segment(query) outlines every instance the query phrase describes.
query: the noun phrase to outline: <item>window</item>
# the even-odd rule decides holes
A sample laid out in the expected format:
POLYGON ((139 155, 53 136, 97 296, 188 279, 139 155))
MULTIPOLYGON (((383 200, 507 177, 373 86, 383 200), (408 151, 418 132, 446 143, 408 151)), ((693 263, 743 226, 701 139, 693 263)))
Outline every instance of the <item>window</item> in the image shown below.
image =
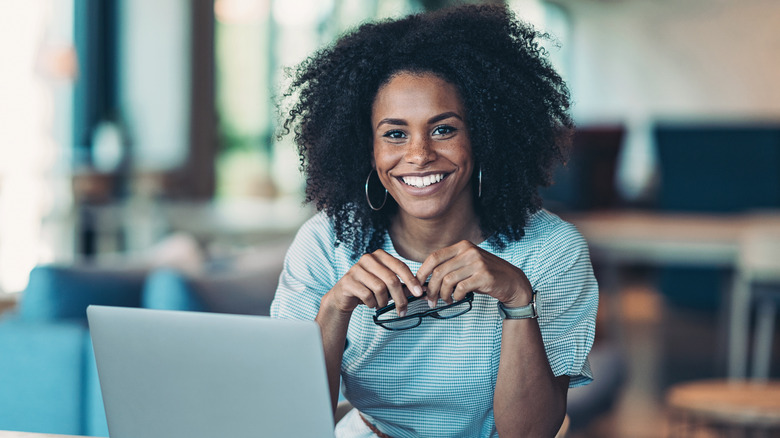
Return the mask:
POLYGON ((283 68, 293 66, 319 47, 329 43, 341 33, 368 19, 402 15, 414 9, 408 0, 216 0, 214 9, 216 19, 215 32, 216 91, 221 147, 217 164, 217 196, 222 197, 299 197, 302 191, 303 181, 298 169, 298 157, 289 137, 277 142, 275 137, 277 112, 274 102, 275 94, 282 90, 283 68))
POLYGON ((36 263, 50 260, 67 245, 65 238, 47 218, 66 215, 70 205, 68 185, 63 178, 59 163, 63 158, 62 151, 69 149, 71 85, 76 73, 75 53, 72 40, 73 2, 64 0, 0 2, 0 51, 5 59, 0 70, 0 94, 2 101, 0 108, 0 293, 21 291, 25 288, 29 273, 36 263))

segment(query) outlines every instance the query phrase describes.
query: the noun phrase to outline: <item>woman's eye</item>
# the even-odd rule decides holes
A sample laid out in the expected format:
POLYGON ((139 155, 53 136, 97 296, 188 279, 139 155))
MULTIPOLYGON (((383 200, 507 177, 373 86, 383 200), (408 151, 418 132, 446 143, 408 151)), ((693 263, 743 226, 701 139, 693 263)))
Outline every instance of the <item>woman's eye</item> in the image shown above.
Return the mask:
POLYGON ((451 126, 445 125, 441 125, 443 126, 437 126, 433 131, 433 135, 436 136, 447 136, 452 134, 457 131, 457 129, 451 126))
POLYGON ((383 134, 383 137, 393 139, 400 139, 405 138, 405 135, 403 131, 397 130, 392 130, 383 134))

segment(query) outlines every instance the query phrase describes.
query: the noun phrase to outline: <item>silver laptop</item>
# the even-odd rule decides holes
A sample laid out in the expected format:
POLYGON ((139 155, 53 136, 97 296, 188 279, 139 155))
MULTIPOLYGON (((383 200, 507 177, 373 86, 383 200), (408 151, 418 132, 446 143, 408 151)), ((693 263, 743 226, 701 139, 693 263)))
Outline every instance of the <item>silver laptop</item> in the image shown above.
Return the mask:
POLYGON ((110 438, 333 437, 333 424, 323 351, 319 329, 314 321, 285 321, 267 317, 97 306, 89 306, 87 312, 107 418, 110 438))

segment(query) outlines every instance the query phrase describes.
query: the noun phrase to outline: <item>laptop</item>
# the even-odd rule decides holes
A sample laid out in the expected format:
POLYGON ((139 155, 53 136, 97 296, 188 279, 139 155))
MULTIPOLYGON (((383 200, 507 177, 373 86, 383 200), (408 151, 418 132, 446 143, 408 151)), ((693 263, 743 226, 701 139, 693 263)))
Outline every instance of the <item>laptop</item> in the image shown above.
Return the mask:
POLYGON ((91 305, 87 310, 110 437, 115 438, 334 437, 334 427, 319 326, 313 321, 276 320, 269 317, 100 306, 91 305))

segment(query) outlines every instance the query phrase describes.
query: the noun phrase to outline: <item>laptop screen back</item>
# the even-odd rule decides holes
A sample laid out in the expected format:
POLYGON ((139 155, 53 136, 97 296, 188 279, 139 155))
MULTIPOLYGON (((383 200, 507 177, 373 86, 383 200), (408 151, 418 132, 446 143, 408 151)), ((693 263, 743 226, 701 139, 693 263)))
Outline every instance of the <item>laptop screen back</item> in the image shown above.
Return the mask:
POLYGON ((324 359, 319 329, 315 322, 278 320, 266 317, 96 306, 90 306, 87 312, 111 438, 147 438, 278 437, 287 436, 310 437, 333 437, 333 422, 324 359))

